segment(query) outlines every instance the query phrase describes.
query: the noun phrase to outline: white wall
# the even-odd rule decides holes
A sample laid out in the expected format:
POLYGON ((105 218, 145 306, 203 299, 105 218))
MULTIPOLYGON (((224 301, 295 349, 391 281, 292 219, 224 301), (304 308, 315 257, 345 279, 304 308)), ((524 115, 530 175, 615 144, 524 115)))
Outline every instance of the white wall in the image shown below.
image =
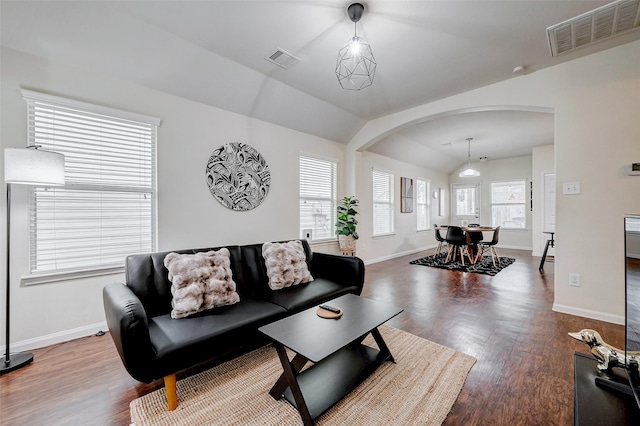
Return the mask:
POLYGON ((555 298, 554 310, 621 323, 624 313, 623 241, 620 225, 624 213, 640 213, 640 178, 627 176, 624 169, 629 163, 640 161, 640 40, 505 81, 403 111, 368 122, 348 145, 348 149, 358 150, 406 125, 435 115, 472 108, 516 106, 538 107, 555 112, 556 218, 555 298), (582 191, 580 195, 561 195, 562 182, 580 181, 582 191), (569 273, 581 274, 581 287, 568 286, 569 273))
MULTIPOLYGON (((299 237, 298 210, 298 159, 301 151, 339 159, 339 197, 344 193, 344 145, 169 95, 94 73, 86 72, 3 48, 1 68, 1 147, 24 147, 26 143, 26 105, 18 89, 25 88, 162 118, 158 134, 158 228, 159 250, 165 250, 251 243, 299 237), (227 209, 211 196, 205 180, 205 164, 214 149, 225 143, 234 141, 249 143, 262 154, 270 166, 272 181, 268 196, 258 208, 248 212, 237 212, 227 209)), ((104 313, 102 303, 102 288, 108 282, 124 280, 122 274, 27 286, 21 284, 20 277, 28 274, 28 235, 27 191, 25 187, 15 186, 13 190, 11 266, 11 314, 12 322, 11 341, 21 343, 12 349, 40 346, 70 337, 88 334, 104 326, 104 313)), ((4 243, 2 244, 2 277, 5 273, 4 243)), ((334 251, 333 246, 321 246, 317 250, 334 251)), ((3 326, 0 331, 1 341, 5 341, 3 326)), ((4 319, 4 297, 3 299, 1 315, 4 319)), ((5 209, 3 196, 2 223, 5 209)))
MULTIPOLYGON (((458 177, 461 171, 467 168, 466 164, 456 170, 449 176, 451 184, 458 183, 470 183, 480 182, 480 203, 481 207, 480 220, 482 225, 491 226, 492 211, 491 213, 491 183, 500 181, 513 180, 526 180, 526 228, 521 230, 509 229, 501 229, 498 247, 531 250, 532 238, 532 214, 530 208, 529 182, 531 181, 532 167, 532 156, 524 156, 506 159, 490 160, 484 163, 478 162, 471 162, 472 168, 480 172, 480 178, 468 178, 458 177)), ((492 235, 485 235, 484 239, 491 239, 492 235)))
MULTIPOLYGON (((418 232, 415 204, 415 182, 416 178, 422 178, 430 181, 431 193, 439 188, 445 188, 448 195, 448 176, 428 169, 422 168, 369 152, 363 152, 360 160, 358 181, 361 189, 357 194, 360 201, 359 232, 360 238, 358 242, 357 253, 366 263, 370 263, 424 250, 435 246, 435 237, 433 229, 418 232), (373 230, 372 218, 373 200, 372 172, 373 168, 389 172, 394 174, 394 235, 372 238, 373 230), (410 213, 400 213, 400 180, 401 176, 414 179, 414 211, 410 213)), ((440 224, 449 222, 448 207, 444 216, 438 216, 438 201, 429 193, 430 207, 430 226, 435 223, 440 224)))

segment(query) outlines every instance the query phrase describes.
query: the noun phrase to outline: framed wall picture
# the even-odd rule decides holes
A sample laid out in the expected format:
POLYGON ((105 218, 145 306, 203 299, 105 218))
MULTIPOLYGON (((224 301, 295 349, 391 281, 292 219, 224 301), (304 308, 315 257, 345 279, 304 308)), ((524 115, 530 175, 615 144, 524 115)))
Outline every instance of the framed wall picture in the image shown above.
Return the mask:
POLYGON ((269 166, 260 153, 253 147, 244 143, 232 142, 221 146, 214 151, 207 162, 206 171, 206 181, 212 195, 227 208, 237 211, 248 211, 257 207, 267 196, 271 183, 269 166))
POLYGON ((409 213, 413 212, 413 179, 411 178, 401 177, 401 213, 409 213))

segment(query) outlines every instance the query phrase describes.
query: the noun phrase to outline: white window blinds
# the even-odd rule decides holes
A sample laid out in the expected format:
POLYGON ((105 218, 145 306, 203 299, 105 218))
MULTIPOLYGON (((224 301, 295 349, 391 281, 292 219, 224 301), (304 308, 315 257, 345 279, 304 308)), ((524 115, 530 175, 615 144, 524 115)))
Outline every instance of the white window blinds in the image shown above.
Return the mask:
POLYGON ((393 221, 393 212, 394 208, 393 199, 393 174, 377 170, 373 170, 372 176, 373 184, 373 236, 389 234, 394 232, 393 221))
POLYGON ((66 186, 53 188, 33 187, 30 193, 30 270, 34 273, 97 269, 123 265, 126 255, 156 251, 156 131, 160 121, 153 118, 23 90, 23 95, 28 105, 28 145, 41 145, 43 148, 65 154, 66 186))
POLYGON ((306 156, 300 156, 300 228, 301 236, 304 229, 312 229, 312 241, 326 239, 335 239, 335 233, 337 190, 337 162, 333 161, 306 156))
POLYGON ((496 182, 491 183, 492 222, 492 226, 502 226, 503 228, 526 229, 526 180, 520 181, 496 182))
POLYGON ((430 207, 429 199, 430 185, 429 181, 417 178, 416 181, 416 206, 417 226, 417 230, 424 230, 429 229, 430 217, 429 205, 430 207))

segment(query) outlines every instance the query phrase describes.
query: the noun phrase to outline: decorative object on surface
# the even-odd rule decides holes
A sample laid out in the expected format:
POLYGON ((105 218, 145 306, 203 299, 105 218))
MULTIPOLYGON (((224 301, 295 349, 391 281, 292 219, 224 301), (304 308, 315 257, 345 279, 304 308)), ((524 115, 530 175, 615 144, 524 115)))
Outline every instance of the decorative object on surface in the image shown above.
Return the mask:
POLYGON ((206 170, 206 177, 208 186, 213 196, 226 207, 238 211, 247 211, 256 208, 267 196, 271 182, 269 167, 263 157, 255 148, 243 143, 232 142, 224 145, 214 150, 207 163, 206 170))
POLYGON ((182 318, 213 308, 238 303, 240 299, 236 289, 236 285, 232 277, 232 271, 230 265, 230 251, 226 248, 222 248, 217 251, 212 251, 189 254, 170 253, 165 256, 164 263, 169 272, 168 279, 172 282, 171 291, 173 297, 171 317, 175 319, 182 318))
MULTIPOLYGON (((473 357, 388 326, 383 325, 378 328, 389 347, 393 348, 397 364, 387 363, 376 370, 370 378, 316 420, 317 425, 343 424, 347 425, 396 424, 440 425, 445 419, 458 396, 468 373, 476 361, 473 357)), ((158 390, 134 400, 130 405, 131 423, 138 425, 152 424, 157 426, 170 425, 216 424, 235 425, 249 424, 274 425, 300 425, 300 416, 294 407, 285 400, 274 400, 267 391, 283 370, 274 349, 267 346, 198 374, 179 381, 180 410, 167 411, 164 393, 158 390), (228 395, 243 404, 229 404, 228 395)), ((363 342, 372 347, 377 347, 370 336, 363 342)))
POLYGON ((269 287, 273 290, 279 290, 290 286, 313 281, 312 277, 307 266, 305 253, 302 244, 299 240, 282 243, 275 243, 267 242, 262 245, 262 253, 265 263, 269 280, 269 287))
POLYGON ((493 267, 491 256, 486 256, 472 264, 465 264, 464 266, 460 260, 445 262, 446 257, 446 253, 441 253, 437 256, 431 255, 409 262, 412 264, 465 272, 470 272, 489 275, 493 276, 508 266, 515 262, 515 258, 504 257, 500 257, 500 263, 493 267))
POLYGON ((342 88, 348 90, 360 90, 371 85, 373 81, 377 65, 370 46, 366 41, 357 36, 357 23, 361 18, 364 12, 364 5, 360 3, 353 3, 347 7, 347 15, 354 24, 354 36, 343 48, 339 50, 336 68, 336 75, 342 88))
POLYGON ((336 319, 342 317, 343 313, 342 309, 338 309, 338 312, 334 312, 321 308, 323 307, 318 307, 317 312, 316 312, 319 317, 327 319, 336 319))
POLYGON ((597 368, 602 371, 607 371, 616 366, 624 367, 630 364, 635 364, 636 368, 640 363, 640 351, 632 351, 627 353, 625 358, 625 351, 614 347, 606 343, 597 331, 590 329, 584 329, 579 332, 568 333, 570 337, 583 342, 588 345, 593 355, 597 358, 598 362, 597 368))
POLYGON ((468 168, 463 171, 459 173, 459 177, 479 177, 480 175, 479 171, 476 170, 471 168, 470 161, 470 144, 473 139, 474 138, 467 138, 468 144, 468 168))
POLYGON ((400 208, 402 213, 409 213, 413 212, 413 179, 404 177, 401 177, 401 204, 400 208))
POLYGON ((36 186, 63 186, 65 182, 64 155, 54 152, 40 149, 36 146, 30 146, 22 149, 8 148, 4 150, 4 179, 7 186, 6 215, 6 309, 6 329, 5 334, 6 340, 5 355, 0 366, 0 374, 4 374, 21 368, 33 361, 33 354, 26 352, 11 354, 10 349, 10 277, 10 256, 11 250, 10 243, 11 192, 11 188, 13 184, 36 186))
POLYGON ((350 197, 343 197, 340 201, 337 207, 336 235, 338 235, 339 247, 343 254, 355 254, 356 248, 356 241, 359 237, 356 229, 358 222, 354 215, 360 214, 354 209, 359 205, 359 200, 355 198, 355 195, 350 197))

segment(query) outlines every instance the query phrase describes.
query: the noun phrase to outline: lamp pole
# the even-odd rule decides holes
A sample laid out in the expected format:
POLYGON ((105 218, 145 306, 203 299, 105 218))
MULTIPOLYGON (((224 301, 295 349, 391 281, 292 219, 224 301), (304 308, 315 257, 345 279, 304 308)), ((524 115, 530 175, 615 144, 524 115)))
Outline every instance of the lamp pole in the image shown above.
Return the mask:
POLYGON ((33 353, 25 352, 14 354, 13 358, 11 357, 10 346, 10 289, 11 285, 10 278, 10 239, 11 193, 11 183, 7 183, 6 218, 6 304, 5 308, 6 312, 6 328, 5 335, 6 339, 5 354, 3 362, 0 366, 0 374, 4 374, 20 368, 32 362, 33 360, 33 353))

